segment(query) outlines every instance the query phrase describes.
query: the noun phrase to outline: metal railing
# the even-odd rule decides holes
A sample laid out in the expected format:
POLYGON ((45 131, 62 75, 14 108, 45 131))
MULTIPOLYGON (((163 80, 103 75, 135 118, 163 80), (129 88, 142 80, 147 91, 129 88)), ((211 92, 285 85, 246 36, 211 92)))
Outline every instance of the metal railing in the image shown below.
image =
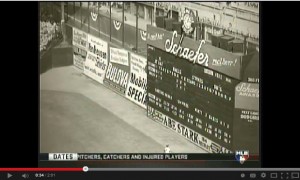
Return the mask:
MULTIPOLYGON (((94 4, 86 2, 66 2, 64 8, 64 16, 65 22, 69 25, 80 29, 84 31, 100 38, 115 45, 135 52, 140 55, 146 56, 146 39, 142 36, 145 36, 145 28, 141 29, 136 21, 136 16, 139 13, 131 12, 131 13, 127 11, 123 13, 125 17, 123 21, 122 14, 123 8, 119 9, 112 7, 111 11, 109 10, 110 6, 106 6, 98 4, 94 4)), ((54 13, 57 21, 61 20, 61 15, 60 4, 55 2, 40 2, 41 6, 46 6, 50 10, 50 14, 54 13)), ((149 24, 151 23, 149 20, 149 24)))
MULTIPOLYGON (((124 2, 124 7, 120 4, 105 2, 65 2, 64 18, 67 24, 85 31, 106 41, 115 44, 116 46, 125 48, 143 56, 146 56, 147 43, 146 40, 146 25, 151 23, 153 19, 147 20, 139 16, 140 13, 146 11, 144 5, 140 3, 124 2)), ((56 21, 60 21, 61 17, 60 2, 41 2, 40 5, 48 11, 56 21)), ((235 37, 241 39, 245 36, 244 32, 232 32, 226 29, 225 31, 228 35, 232 34, 235 37)), ((255 45, 259 44, 259 37, 247 37, 247 40, 255 45)), ((203 22, 208 28, 212 26, 216 29, 223 28, 216 25, 210 24, 206 22, 203 22)), ((210 32, 208 31, 205 36, 209 38, 210 32)))

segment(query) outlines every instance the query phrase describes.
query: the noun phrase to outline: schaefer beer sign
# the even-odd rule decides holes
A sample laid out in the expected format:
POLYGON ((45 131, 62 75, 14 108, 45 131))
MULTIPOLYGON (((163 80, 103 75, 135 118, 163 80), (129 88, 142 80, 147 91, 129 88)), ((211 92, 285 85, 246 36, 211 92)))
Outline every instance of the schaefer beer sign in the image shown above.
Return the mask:
POLYGON ((203 40, 199 41, 196 41, 187 37, 178 34, 177 31, 170 32, 163 29, 154 27, 148 24, 147 29, 147 44, 163 50, 174 55, 182 58, 186 60, 187 62, 202 66, 207 67, 216 71, 237 79, 241 79, 241 61, 242 57, 241 55, 237 55, 219 48, 213 46, 207 43, 203 40), (159 36, 161 38, 153 38, 159 36))

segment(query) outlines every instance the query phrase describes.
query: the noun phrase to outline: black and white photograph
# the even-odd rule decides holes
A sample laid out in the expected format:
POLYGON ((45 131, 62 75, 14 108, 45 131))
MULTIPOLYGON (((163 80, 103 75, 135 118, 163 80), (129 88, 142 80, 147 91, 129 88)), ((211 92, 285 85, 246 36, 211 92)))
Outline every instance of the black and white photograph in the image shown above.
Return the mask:
POLYGON ((259 27, 259 2, 194 2, 190 1, 154 2, 125 1, 121 2, 78 2, 39 2, 40 112, 40 153, 119 153, 198 154, 230 154, 241 157, 241 164, 251 156, 258 158, 260 146, 259 67, 260 62, 259 27))

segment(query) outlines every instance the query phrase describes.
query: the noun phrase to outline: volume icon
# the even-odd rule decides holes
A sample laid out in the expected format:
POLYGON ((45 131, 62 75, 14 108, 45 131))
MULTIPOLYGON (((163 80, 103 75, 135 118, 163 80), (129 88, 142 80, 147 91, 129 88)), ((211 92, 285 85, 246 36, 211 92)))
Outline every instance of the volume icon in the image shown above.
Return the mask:
POLYGON ((22 177, 26 179, 27 178, 29 178, 29 174, 23 174, 22 177))

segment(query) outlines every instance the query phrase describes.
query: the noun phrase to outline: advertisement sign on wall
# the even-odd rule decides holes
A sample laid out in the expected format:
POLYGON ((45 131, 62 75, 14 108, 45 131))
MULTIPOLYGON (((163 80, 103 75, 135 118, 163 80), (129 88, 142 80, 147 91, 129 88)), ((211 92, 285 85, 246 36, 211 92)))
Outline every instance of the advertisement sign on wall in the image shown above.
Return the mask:
POLYGON ((259 84, 257 83, 248 83, 242 82, 238 84, 235 89, 235 108, 241 109, 245 109, 250 110, 259 111, 259 84))
POLYGON ((131 55, 130 62, 130 75, 128 85, 126 91, 126 97, 137 104, 146 109, 147 91, 147 74, 145 69, 147 64, 147 59, 143 57, 136 55, 132 53, 131 55))
POLYGON ((74 66, 81 70, 82 71, 83 71, 84 63, 87 55, 87 51, 83 49, 79 48, 75 46, 73 46, 73 62, 74 66))
POLYGON ((232 145, 236 148, 240 148, 243 147, 253 153, 259 153, 259 147, 257 142, 259 142, 259 83, 251 83, 241 82, 236 86, 235 91, 235 100, 234 123, 234 131, 235 143, 232 145))
POLYGON ((193 130, 178 122, 162 113, 154 109, 155 108, 148 107, 148 116, 152 117, 154 120, 169 128, 190 141, 196 145, 204 149, 209 152, 214 153, 220 153, 220 151, 226 152, 226 153, 231 151, 227 149, 214 142, 209 139, 208 139, 197 132, 193 130))
POLYGON ((95 80, 103 84, 103 81, 107 67, 108 63, 108 46, 107 42, 104 41, 91 35, 88 35, 88 49, 87 56, 86 60, 84 64, 84 74, 85 74, 95 80))
POLYGON ((167 52, 175 55, 186 60, 187 61, 194 64, 204 66, 212 69, 234 78, 241 79, 241 56, 229 52, 219 48, 213 46, 205 42, 204 40, 198 41, 185 37, 179 34, 175 31, 171 32, 158 28, 148 25, 147 28, 147 44, 148 44, 161 49, 167 52))
POLYGON ((234 111, 234 115, 233 138, 234 136, 233 147, 235 149, 247 149, 250 153, 255 154, 259 154, 259 143, 258 143, 260 138, 259 125, 259 111, 243 109, 235 109, 234 111))
POLYGON ((108 66, 105 75, 104 83, 115 90, 125 96, 125 92, 127 87, 130 69, 129 64, 128 55, 128 51, 122 49, 112 48, 111 46, 110 51, 110 58, 108 66))
POLYGON ((81 70, 83 70, 84 62, 86 58, 87 52, 87 33, 86 33, 83 31, 79 30, 75 28, 73 28, 73 37, 72 41, 73 45, 73 62, 74 66, 81 70))
POLYGON ((88 34, 83 31, 79 30, 80 29, 73 28, 73 45, 74 45, 82 49, 86 49, 87 47, 87 38, 88 34))
POLYGON ((128 51, 121 49, 110 47, 110 62, 119 64, 129 66, 129 60, 128 51))

